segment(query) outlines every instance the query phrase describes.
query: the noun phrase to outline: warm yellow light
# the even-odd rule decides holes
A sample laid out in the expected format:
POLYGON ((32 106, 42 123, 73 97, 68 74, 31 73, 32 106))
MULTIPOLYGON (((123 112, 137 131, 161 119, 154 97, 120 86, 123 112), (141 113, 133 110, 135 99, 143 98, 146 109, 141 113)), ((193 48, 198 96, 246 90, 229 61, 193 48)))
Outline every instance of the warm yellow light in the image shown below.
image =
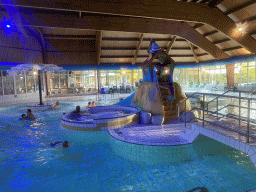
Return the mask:
POLYGON ((240 31, 240 32, 244 29, 240 27, 239 29, 238 27, 238 31, 240 31))
POLYGON ((125 74, 125 71, 123 71, 123 74, 125 74))
POLYGON ((34 76, 35 75, 38 73, 34 72, 34 76))

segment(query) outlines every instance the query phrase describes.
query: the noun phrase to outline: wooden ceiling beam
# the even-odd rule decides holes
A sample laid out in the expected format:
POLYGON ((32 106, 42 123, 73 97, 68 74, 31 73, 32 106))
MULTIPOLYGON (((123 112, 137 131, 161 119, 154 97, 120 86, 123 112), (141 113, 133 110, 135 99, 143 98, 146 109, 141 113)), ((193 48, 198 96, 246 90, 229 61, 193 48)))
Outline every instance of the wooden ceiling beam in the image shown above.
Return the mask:
POLYGON ((208 6, 212 8, 215 7, 224 1, 225 0, 211 0, 208 5, 208 6))
POLYGON ((102 38, 102 31, 97 31, 96 34, 96 47, 97 61, 98 66, 100 64, 101 52, 102 38))
POLYGON ((173 45, 173 44, 175 41, 177 37, 175 36, 174 35, 166 50, 166 51, 168 55, 170 51, 173 45))
POLYGON ((220 59, 229 58, 229 56, 224 52, 194 29, 188 24, 184 22, 175 21, 169 20, 163 20, 148 18, 142 18, 120 17, 116 16, 116 17, 107 18, 99 16, 77 18, 72 16, 62 15, 55 15, 40 13, 34 13, 34 18, 29 14, 23 13, 22 15, 25 20, 22 20, 22 25, 25 26, 29 25, 34 26, 43 26, 41 25, 52 27, 71 28, 88 29, 101 30, 116 31, 137 32, 142 33, 169 34, 175 35, 185 39, 196 45, 210 54, 215 58, 220 59))
POLYGON ((223 13, 226 15, 228 15, 240 10, 250 6, 255 3, 255 0, 251 0, 249 1, 244 3, 240 5, 234 7, 230 9, 223 13))
POLYGON ((218 33, 218 31, 217 30, 213 30, 213 31, 208 32, 202 35, 205 37, 218 33))
POLYGON ((256 16, 251 16, 253 17, 250 17, 246 19, 239 21, 242 23, 248 22, 246 23, 248 23, 256 20, 256 16))
POLYGON ((199 64, 199 59, 198 59, 193 46, 190 42, 189 44, 190 46, 193 54, 197 64, 198 62, 199 64))
POLYGON ((193 28, 196 29, 205 25, 206 24, 200 23, 198 23, 194 25, 193 28))
MULTIPOLYGON (((139 38, 125 37, 105 37, 101 40, 106 41, 139 41, 139 38)), ((170 41, 173 39, 171 38, 154 38, 155 41, 170 41)), ((143 38, 142 42, 143 41, 151 41, 151 38, 143 38)), ((184 42, 187 40, 183 39, 176 39, 176 41, 180 41, 184 42)))
POLYGON ((226 52, 226 51, 230 51, 240 49, 244 47, 241 46, 238 46, 229 48, 221 49, 226 52))
MULTIPOLYGON (((101 50, 136 50, 136 47, 102 47, 101 50)), ((191 48, 189 47, 172 47, 172 50, 191 50, 191 48)), ((146 47, 141 47, 140 50, 148 50, 148 48, 146 47)), ((199 49, 196 47, 194 47, 194 49, 199 49)), ((164 48, 162 49, 168 49, 166 48, 168 47, 164 48)))
MULTIPOLYGON (((230 18, 226 16, 227 15, 255 3, 255 0, 252 0, 242 5, 237 6, 231 10, 227 11, 225 15, 221 10, 215 7, 211 8, 206 4, 199 3, 189 3, 189 7, 187 2, 179 2, 174 0, 165 2, 152 0, 138 0, 134 1, 126 0, 118 1, 118 3, 115 1, 97 0, 99 1, 88 1, 76 0, 75 2, 71 0, 67 0, 64 2, 60 0, 52 1, 41 1, 19 0, 11 0, 3 4, 0 2, 6 9, 9 6, 14 6, 18 7, 22 6, 31 8, 35 7, 40 8, 55 9, 69 11, 76 11, 79 16, 79 12, 93 14, 108 14, 113 15, 112 19, 117 15, 124 17, 124 16, 136 18, 150 19, 157 18, 156 23, 157 24, 160 19, 181 21, 196 22, 208 24, 212 26, 240 44, 252 53, 256 53, 256 42, 254 38, 247 34, 240 36, 233 35, 233 31, 236 27, 235 22, 230 18)), ((54 21, 58 14, 54 14, 54 21)), ((142 22, 140 28, 146 23, 142 22)), ((68 16, 64 14, 60 14, 58 15, 68 16)), ((71 17, 80 17, 74 15, 71 17)), ((110 27, 111 30, 116 27, 110 27)), ((35 16, 37 13, 33 13, 35 16)))
POLYGON ((138 42, 135 53, 134 52, 134 57, 132 61, 132 64, 135 64, 136 60, 137 57, 139 52, 140 48, 143 38, 144 34, 142 34, 144 33, 140 34, 139 42, 138 42))
MULTIPOLYGON (((131 55, 102 55, 101 58, 132 58, 135 56, 131 55)), ((194 57, 194 55, 168 55, 171 57, 194 57)), ((146 58, 149 56, 147 55, 138 55, 137 58, 146 58)), ((196 55, 197 57, 202 56, 208 55, 208 53, 204 53, 196 55)))
POLYGON ((229 41, 232 39, 226 38, 221 40, 215 41, 212 43, 217 44, 218 44, 229 41))

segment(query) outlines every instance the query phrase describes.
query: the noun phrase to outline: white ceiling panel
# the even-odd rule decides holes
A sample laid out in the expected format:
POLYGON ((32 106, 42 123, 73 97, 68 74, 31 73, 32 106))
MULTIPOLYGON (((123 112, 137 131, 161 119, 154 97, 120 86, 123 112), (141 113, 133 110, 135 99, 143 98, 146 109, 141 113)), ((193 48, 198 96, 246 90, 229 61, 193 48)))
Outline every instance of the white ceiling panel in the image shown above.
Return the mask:
POLYGON ((229 15, 231 19, 235 21, 236 22, 240 22, 242 20, 247 19, 256 15, 256 11, 255 13, 256 7, 256 3, 252 5, 242 9, 235 12, 230 15, 229 15))
POLYGON ((126 32, 109 31, 103 31, 102 36, 105 37, 110 37, 125 38, 135 38, 139 37, 140 33, 126 32))
POLYGON ((100 59, 101 63, 131 63, 132 62, 132 58, 102 58, 100 59))
POLYGON ((115 55, 134 55, 135 51, 133 50, 101 50, 101 54, 102 56, 106 56, 110 55, 108 56, 115 55))
POLYGON ((195 62, 195 58, 193 57, 173 57, 173 60, 176 62, 195 62))
POLYGON ((156 34, 148 33, 144 33, 143 39, 144 38, 151 38, 149 39, 156 38, 170 38, 173 36, 166 34, 168 35, 164 34, 156 34))
POLYGON ((230 56, 237 56, 244 55, 248 55, 251 53, 246 50, 247 49, 242 48, 240 49, 239 49, 234 50, 230 51, 225 52, 230 56))
POLYGON ((209 55, 203 55, 205 56, 201 56, 197 57, 199 58, 199 61, 206 61, 211 60, 215 60, 215 58, 213 56, 209 55))
POLYGON ((215 28, 209 25, 206 24, 196 29, 198 32, 202 34, 213 31, 213 30, 217 30, 215 28))
POLYGON ((104 41, 103 39, 102 44, 101 46, 104 47, 136 47, 137 45, 137 41, 104 41))

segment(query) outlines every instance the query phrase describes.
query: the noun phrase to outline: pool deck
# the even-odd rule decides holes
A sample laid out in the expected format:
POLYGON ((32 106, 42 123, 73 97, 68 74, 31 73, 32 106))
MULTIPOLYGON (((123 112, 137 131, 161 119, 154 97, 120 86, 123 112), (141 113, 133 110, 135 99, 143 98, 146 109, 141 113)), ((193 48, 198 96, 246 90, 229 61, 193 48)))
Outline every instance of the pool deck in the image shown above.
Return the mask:
MULTIPOLYGON (((137 125, 130 127, 118 129, 109 129, 108 131, 111 136, 117 139, 128 143, 144 145, 157 146, 163 146, 184 145, 189 144, 188 142, 180 137, 180 133, 181 131, 185 131, 184 123, 182 124, 177 122, 173 124, 161 125, 137 125)), ((189 123, 186 127, 191 126, 189 123)))

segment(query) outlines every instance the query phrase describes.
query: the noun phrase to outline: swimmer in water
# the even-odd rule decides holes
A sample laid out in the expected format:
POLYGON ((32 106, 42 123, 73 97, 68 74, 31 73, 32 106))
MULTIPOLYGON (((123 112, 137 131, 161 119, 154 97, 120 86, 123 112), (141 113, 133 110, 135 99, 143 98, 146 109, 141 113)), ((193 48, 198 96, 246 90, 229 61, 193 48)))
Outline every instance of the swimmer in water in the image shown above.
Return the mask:
POLYGON ((63 148, 68 148, 70 145, 68 141, 64 141, 62 145, 63 148))
POLYGON ((70 145, 68 141, 63 141, 65 142, 59 141, 55 141, 54 143, 50 143, 50 147, 52 147, 53 148, 62 143, 62 147, 64 148, 68 148, 70 145))
POLYGON ((21 115, 21 120, 26 120, 27 118, 28 117, 24 114, 21 115))

